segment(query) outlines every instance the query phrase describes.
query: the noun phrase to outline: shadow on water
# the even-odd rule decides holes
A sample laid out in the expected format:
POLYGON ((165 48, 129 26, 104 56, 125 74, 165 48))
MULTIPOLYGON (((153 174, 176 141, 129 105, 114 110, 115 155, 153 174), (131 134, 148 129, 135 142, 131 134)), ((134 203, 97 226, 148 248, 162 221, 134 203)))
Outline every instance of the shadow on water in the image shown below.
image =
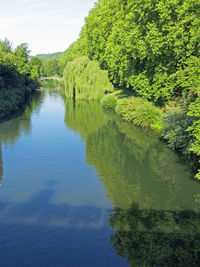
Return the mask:
POLYGON ((193 175, 189 170, 189 164, 183 163, 180 157, 166 146, 166 144, 160 141, 157 134, 147 129, 135 127, 123 121, 114 114, 105 112, 97 102, 76 101, 75 111, 73 108, 73 101, 67 100, 66 107, 65 121, 67 126, 80 134, 85 141, 86 151, 86 162, 96 168, 99 177, 104 185, 107 193, 107 198, 111 200, 115 208, 111 214, 109 222, 115 232, 111 239, 111 243, 115 249, 116 253, 122 257, 125 257, 131 266, 198 266, 200 254, 200 221, 199 206, 200 202, 199 183, 192 179, 193 175))

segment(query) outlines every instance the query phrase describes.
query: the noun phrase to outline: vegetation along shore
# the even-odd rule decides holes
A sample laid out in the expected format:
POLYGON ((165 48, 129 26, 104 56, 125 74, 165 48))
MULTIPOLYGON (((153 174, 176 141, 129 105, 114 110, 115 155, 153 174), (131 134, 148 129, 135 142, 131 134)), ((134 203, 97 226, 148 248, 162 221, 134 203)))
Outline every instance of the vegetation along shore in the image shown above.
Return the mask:
MULTIPOLYGON (((101 102, 106 107, 113 109, 125 119, 135 124, 160 130, 164 139, 168 141, 169 146, 180 151, 185 154, 200 156, 200 98, 199 94, 200 82, 200 3, 193 1, 152 0, 144 1, 138 0, 130 1, 112 0, 108 1, 100 0, 90 12, 81 31, 79 39, 75 42, 63 53, 59 59, 60 71, 64 70, 65 92, 67 97, 71 97, 76 94, 76 98, 101 98, 102 92, 106 93, 101 102), (101 70, 108 72, 109 84, 105 73, 97 76, 97 61, 101 70), (125 91, 116 91, 110 95, 108 93, 112 91, 112 84, 117 88, 125 88, 125 91), (99 78, 99 86, 92 85, 97 83, 99 78), (102 85, 102 78, 105 81, 102 85), (73 75, 73 85, 71 79, 73 75), (74 91, 72 95, 72 86, 74 91)), ((200 171, 196 177, 200 179, 200 171)))
MULTIPOLYGON (((64 84, 63 94, 68 98, 87 99, 99 99, 104 107, 115 110, 125 120, 137 125, 154 129, 161 132, 162 137, 167 141, 171 149, 178 150, 187 155, 194 155, 198 160, 200 156, 200 48, 200 4, 196 1, 148 0, 144 1, 138 0, 99 0, 86 18, 79 38, 65 52, 28 58, 28 51, 25 43, 12 50, 10 43, 6 40, 0 43, 1 74, 0 79, 1 94, 0 101, 0 116, 3 117, 15 110, 24 100, 27 95, 37 87, 37 79, 41 77, 63 76, 64 84)), ((196 177, 200 180, 200 170, 196 177)))

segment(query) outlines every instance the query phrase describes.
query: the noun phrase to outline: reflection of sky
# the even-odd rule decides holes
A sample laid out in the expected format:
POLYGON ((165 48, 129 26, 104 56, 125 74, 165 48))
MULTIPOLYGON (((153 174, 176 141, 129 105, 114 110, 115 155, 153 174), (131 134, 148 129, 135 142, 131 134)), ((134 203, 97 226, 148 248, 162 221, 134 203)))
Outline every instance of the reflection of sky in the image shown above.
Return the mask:
POLYGON ((47 94, 39 112, 32 112, 30 135, 21 135, 14 145, 2 145, 3 165, 3 178, 0 190, 0 266, 13 266, 17 267, 38 266, 117 266, 127 266, 124 259, 117 257, 114 250, 110 244, 110 238, 112 230, 108 223, 110 204, 106 198, 103 185, 99 180, 94 169, 85 162, 85 144, 79 135, 67 128, 64 122, 65 107, 61 97, 47 94))
POLYGON ((32 117, 32 134, 28 136, 21 136, 14 146, 6 146, 2 148, 4 166, 3 187, 1 188, 0 201, 8 202, 21 203, 28 201, 33 195, 49 186, 54 191, 49 202, 55 205, 65 204, 71 206, 85 206, 108 207, 109 205, 104 196, 104 190, 103 186, 96 176, 95 170, 85 163, 85 148, 83 140, 66 127, 64 123, 64 104, 60 98, 53 96, 48 96, 42 106, 40 114, 35 113, 32 117))

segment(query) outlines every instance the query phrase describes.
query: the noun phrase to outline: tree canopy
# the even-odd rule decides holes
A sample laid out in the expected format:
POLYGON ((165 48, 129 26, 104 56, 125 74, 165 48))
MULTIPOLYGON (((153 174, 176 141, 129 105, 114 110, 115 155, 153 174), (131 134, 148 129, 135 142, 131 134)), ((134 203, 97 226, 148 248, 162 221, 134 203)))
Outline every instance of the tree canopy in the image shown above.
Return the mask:
POLYGON ((200 2, 193 0, 99 0, 91 11, 81 32, 79 40, 71 46, 61 57, 61 61, 65 63, 81 55, 88 55, 90 59, 99 61, 101 68, 108 69, 110 80, 115 84, 136 90, 142 96, 155 102, 166 101, 175 95, 181 95, 186 92, 191 92, 196 94, 200 84, 200 2))
POLYGON ((31 65, 29 61, 29 53, 27 44, 22 44, 17 46, 17 48, 13 50, 11 43, 6 39, 4 40, 0 40, 0 118, 4 117, 9 114, 9 113, 18 109, 20 105, 24 103, 25 99, 30 93, 33 90, 37 87, 37 83, 35 78, 32 74, 31 69, 31 65))

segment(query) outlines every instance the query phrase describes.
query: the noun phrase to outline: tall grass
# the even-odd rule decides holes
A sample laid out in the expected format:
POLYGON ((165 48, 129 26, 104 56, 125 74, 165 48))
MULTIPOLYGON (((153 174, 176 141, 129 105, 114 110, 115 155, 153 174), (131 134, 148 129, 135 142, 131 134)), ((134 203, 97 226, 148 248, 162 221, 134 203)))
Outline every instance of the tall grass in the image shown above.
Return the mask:
POLYGON ((115 96, 111 94, 107 94, 109 95, 105 95, 102 99, 101 102, 100 102, 103 107, 109 109, 115 109, 115 108, 117 104, 117 100, 115 96))
POLYGON ((71 62, 69 62, 64 70, 64 72, 65 94, 67 98, 72 98, 74 97, 78 99, 101 99, 105 92, 113 92, 114 89, 112 84, 109 82, 108 75, 107 71, 101 70, 98 62, 94 61, 90 61, 88 57, 82 57, 78 58, 71 62))
POLYGON ((123 117, 124 120, 127 121, 131 122, 136 125, 139 125, 144 127, 155 128, 161 130, 163 126, 163 122, 161 110, 153 105, 153 103, 147 101, 141 98, 137 97, 130 97, 117 99, 113 94, 104 97, 101 102, 104 107, 109 108, 114 108, 117 114, 118 114, 123 117))
POLYGON ((162 128, 162 116, 160 110, 154 106, 151 102, 146 102, 136 108, 132 115, 133 116, 134 124, 137 125, 144 126, 142 127, 162 128))

